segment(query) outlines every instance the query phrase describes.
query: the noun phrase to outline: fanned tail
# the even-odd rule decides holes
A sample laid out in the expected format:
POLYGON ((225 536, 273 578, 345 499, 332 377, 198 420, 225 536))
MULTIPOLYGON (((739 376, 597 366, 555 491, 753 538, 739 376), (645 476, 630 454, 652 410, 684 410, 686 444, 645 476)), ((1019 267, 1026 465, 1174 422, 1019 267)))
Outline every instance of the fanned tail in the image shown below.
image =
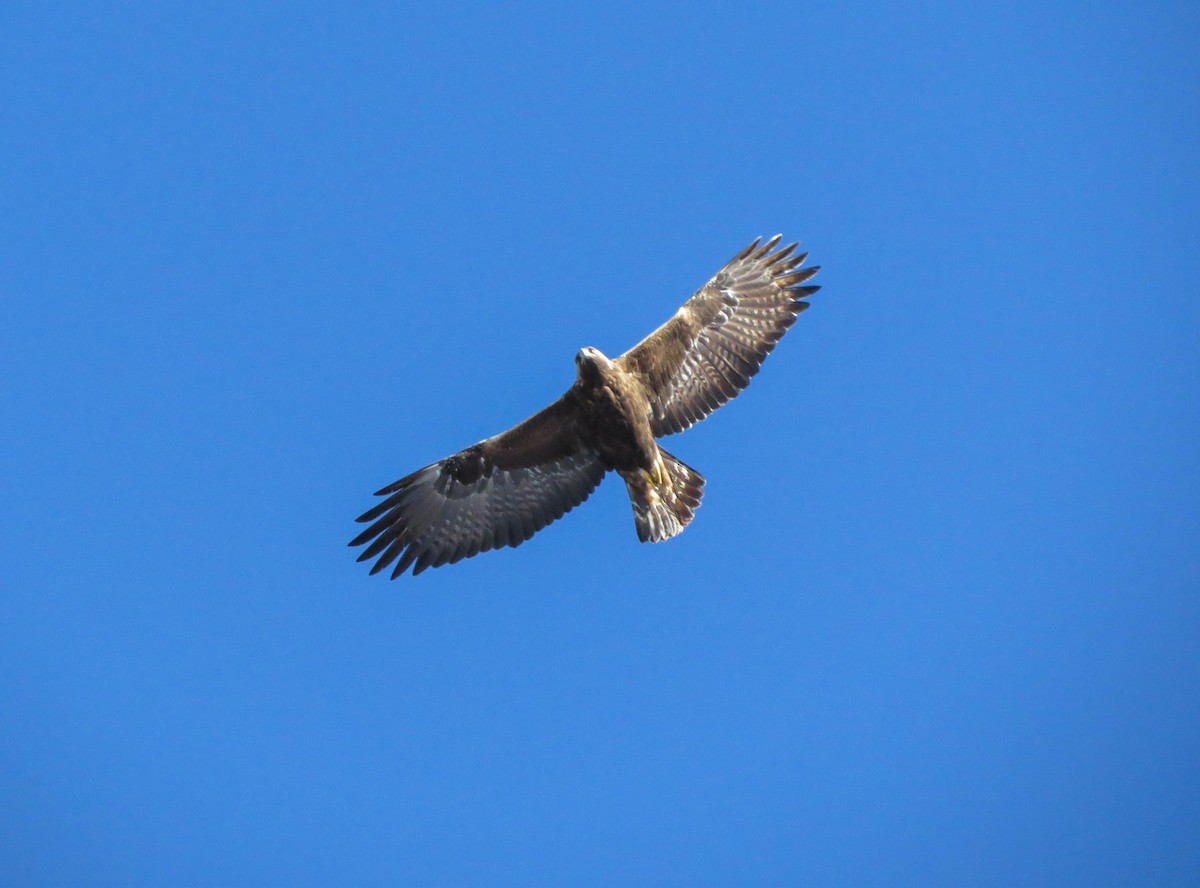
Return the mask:
POLYGON ((676 536, 690 523, 701 501, 705 480, 700 474, 659 447, 661 472, 657 481, 650 472, 639 471, 623 474, 633 509, 639 541, 659 542, 676 536))

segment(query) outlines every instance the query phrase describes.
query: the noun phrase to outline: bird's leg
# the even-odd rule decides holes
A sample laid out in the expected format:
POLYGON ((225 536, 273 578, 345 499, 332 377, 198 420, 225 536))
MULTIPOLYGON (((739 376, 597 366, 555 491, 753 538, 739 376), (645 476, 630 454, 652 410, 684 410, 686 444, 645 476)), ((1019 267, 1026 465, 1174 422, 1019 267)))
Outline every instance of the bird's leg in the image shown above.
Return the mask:
POLYGON ((662 486, 666 480, 666 476, 665 467, 660 456, 656 454, 648 474, 655 486, 662 486))

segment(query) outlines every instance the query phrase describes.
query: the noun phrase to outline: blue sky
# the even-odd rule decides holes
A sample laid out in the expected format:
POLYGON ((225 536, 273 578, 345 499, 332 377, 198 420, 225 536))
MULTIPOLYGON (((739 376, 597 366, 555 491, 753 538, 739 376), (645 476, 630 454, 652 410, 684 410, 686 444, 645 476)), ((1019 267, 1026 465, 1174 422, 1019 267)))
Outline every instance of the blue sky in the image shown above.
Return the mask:
POLYGON ((844 4, 119 4, 8 4, 0 14, 0 467, 0 675, 0 883, 7 885, 1186 885, 1200 869, 1200 296, 1200 14, 1193 3, 844 4), (638 545, 624 489, 610 478, 585 505, 523 546, 391 583, 371 577, 345 545, 376 487, 525 418, 569 386, 579 346, 616 354, 641 339, 750 238, 779 231, 810 249, 824 288, 743 396, 668 446, 709 479, 703 508, 683 536, 661 546, 638 545))

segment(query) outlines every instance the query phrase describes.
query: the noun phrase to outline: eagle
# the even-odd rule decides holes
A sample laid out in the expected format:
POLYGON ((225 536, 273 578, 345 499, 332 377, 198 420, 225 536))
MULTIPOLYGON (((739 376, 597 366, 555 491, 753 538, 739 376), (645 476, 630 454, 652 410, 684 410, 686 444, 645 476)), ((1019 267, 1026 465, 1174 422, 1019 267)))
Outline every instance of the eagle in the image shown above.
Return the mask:
POLYGON ((738 394, 750 380, 819 287, 805 284, 820 267, 801 268, 808 254, 795 252, 798 242, 778 249, 780 234, 764 242, 759 237, 735 255, 664 324, 620 357, 611 359, 592 346, 576 353, 576 381, 558 400, 512 428, 412 473, 375 493, 384 499, 356 520, 370 526, 348 544, 365 547, 357 560, 373 560, 372 576, 394 564, 392 580, 412 568, 412 575, 504 546, 515 547, 586 500, 608 472, 615 471, 625 481, 639 541, 659 542, 678 535, 691 521, 701 501, 705 478, 656 443, 656 439, 686 430, 738 394))

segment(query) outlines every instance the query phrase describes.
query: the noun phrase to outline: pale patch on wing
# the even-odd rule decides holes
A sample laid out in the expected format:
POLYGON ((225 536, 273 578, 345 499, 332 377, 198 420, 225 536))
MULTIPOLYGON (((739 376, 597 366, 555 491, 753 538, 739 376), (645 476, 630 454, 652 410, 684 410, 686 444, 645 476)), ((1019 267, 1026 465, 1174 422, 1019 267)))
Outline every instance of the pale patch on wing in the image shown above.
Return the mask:
POLYGON ((679 432, 701 420, 746 387, 765 359, 808 303, 801 301, 819 290, 818 286, 802 286, 819 268, 799 269, 808 254, 794 254, 795 243, 773 252, 781 237, 777 236, 762 244, 757 239, 733 258, 665 324, 617 360, 622 368, 639 376, 645 386, 652 410, 651 425, 656 436, 679 432))

